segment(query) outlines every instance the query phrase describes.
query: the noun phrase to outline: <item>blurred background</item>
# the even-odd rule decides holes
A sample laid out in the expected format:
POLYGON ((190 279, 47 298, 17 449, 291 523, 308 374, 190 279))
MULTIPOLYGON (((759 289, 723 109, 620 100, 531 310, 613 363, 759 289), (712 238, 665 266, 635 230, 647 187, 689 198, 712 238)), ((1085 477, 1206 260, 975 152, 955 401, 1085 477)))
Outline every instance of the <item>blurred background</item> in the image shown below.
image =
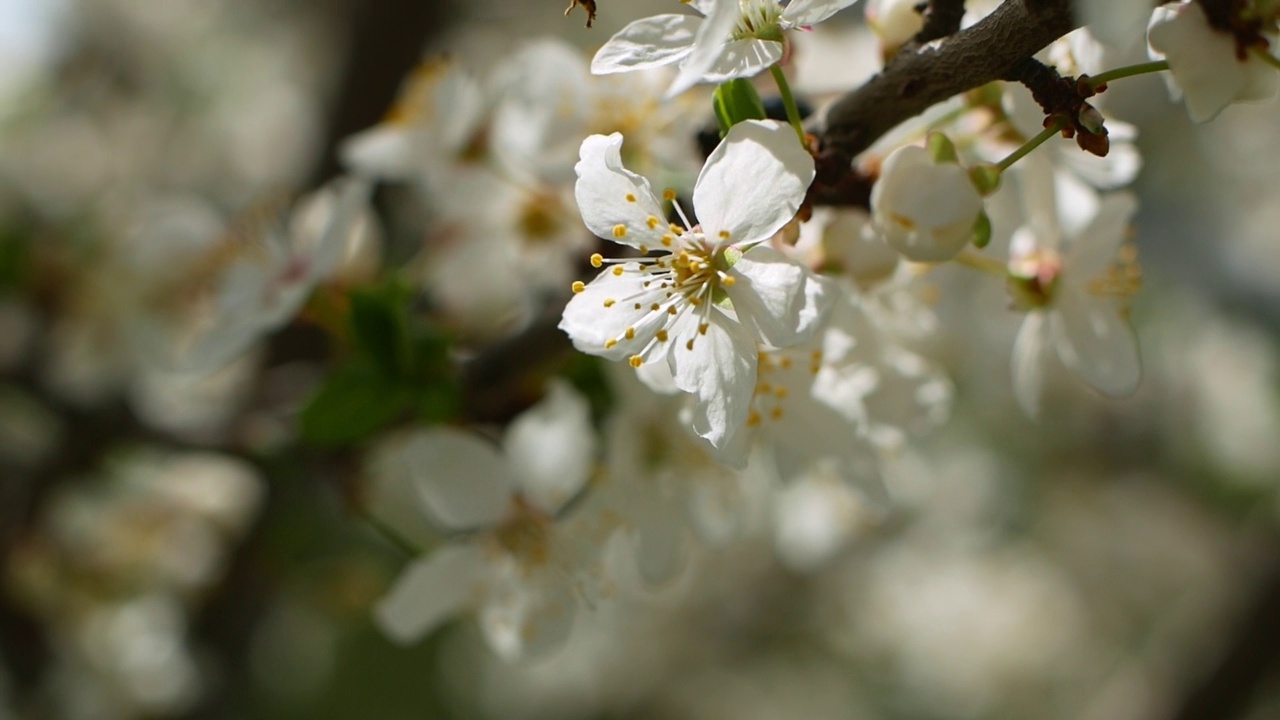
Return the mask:
MULTIPOLYGON (((904 720, 990 718, 1280 718, 1280 201, 1280 122, 1274 104, 1231 107, 1212 124, 1193 127, 1157 77, 1115 83, 1105 109, 1141 128, 1136 240, 1146 275, 1134 311, 1147 376, 1132 399, 1097 398, 1060 372, 1052 375, 1041 422, 1028 421, 1009 398, 1007 300, 997 285, 964 308, 938 308, 943 330, 934 350, 957 384, 952 420, 898 462, 890 484, 897 505, 887 520, 860 511, 856 500, 797 494, 745 509, 749 530, 740 541, 700 553, 673 592, 604 605, 580 623, 568 649, 543 663, 508 665, 493 657, 465 618, 412 647, 395 646, 375 630, 368 611, 408 558, 359 515, 360 449, 326 450, 298 440, 295 417, 325 371, 325 335, 307 322, 288 325, 227 369, 197 382, 150 371, 147 327, 182 295, 171 283, 181 252, 267 198, 305 193, 338 174, 338 141, 378 122, 423 54, 449 53, 483 70, 513 46, 545 32, 590 51, 629 20, 669 8, 657 0, 602 0, 595 29, 551 0, 0 0, 0 720, 168 718, 855 718, 904 720), (839 524, 845 543, 816 562, 779 557, 777 538, 808 502, 839 524), (945 329, 954 312, 1003 318, 997 329, 951 337, 945 329)), ((846 71, 835 34, 832 76, 804 67, 815 93, 846 71)), ((832 32, 862 33, 854 10, 832 32)), ((388 257, 408 241, 387 227, 388 257)))

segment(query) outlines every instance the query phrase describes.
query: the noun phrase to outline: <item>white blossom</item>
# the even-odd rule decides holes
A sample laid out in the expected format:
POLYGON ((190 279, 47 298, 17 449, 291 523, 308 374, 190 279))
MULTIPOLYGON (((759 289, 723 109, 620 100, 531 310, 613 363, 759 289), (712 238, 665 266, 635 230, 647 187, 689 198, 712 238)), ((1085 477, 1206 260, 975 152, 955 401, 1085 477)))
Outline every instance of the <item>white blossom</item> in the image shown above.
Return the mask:
MULTIPOLYGON (((666 223, 662 203, 645 179, 623 168, 621 161, 622 135, 592 136, 583 141, 575 195, 585 223, 595 234, 639 250, 643 257, 606 261, 596 254, 592 264, 606 269, 589 284, 575 283, 576 294, 565 309, 560 325, 581 351, 615 360, 628 359, 633 367, 660 360, 669 364, 677 388, 697 395, 693 429, 717 448, 729 447, 746 417, 756 374, 757 343, 779 348, 803 342, 818 326, 826 306, 825 288, 808 270, 776 250, 760 245, 793 218, 814 175, 814 162, 785 124, 752 120, 734 126, 705 164, 692 195, 700 225, 666 223)), ((667 191, 664 199, 674 200, 674 191, 667 191)))
POLYGON ((875 228, 884 239, 907 258, 917 262, 943 262, 951 259, 971 241, 974 225, 983 207, 982 200, 963 167, 954 163, 937 163, 930 156, 928 151, 918 146, 904 146, 893 152, 884 162, 880 177, 872 189, 871 202, 875 228))
POLYGON ((1231 34, 1213 28, 1199 2, 1188 2, 1173 8, 1157 8, 1147 34, 1153 57, 1164 57, 1170 65, 1171 89, 1179 90, 1185 98, 1190 118, 1196 122, 1204 122, 1212 119, 1228 105, 1235 102, 1265 99, 1275 95, 1278 71, 1249 53, 1239 57, 1236 40, 1231 34))
POLYGON ((1114 397, 1133 393, 1141 377, 1141 365, 1136 340, 1127 320, 1127 301, 1138 289, 1139 277, 1133 256, 1122 250, 1137 200, 1127 192, 1115 192, 1097 199, 1083 186, 1075 197, 1088 207, 1081 214, 1085 222, 1065 221, 1065 250, 1059 248, 1061 231, 1041 224, 1022 227, 1014 235, 1008 271, 1016 300, 1029 310, 1014 344, 1012 366, 1015 397, 1028 416, 1037 416, 1047 354, 1051 346, 1069 370, 1100 392, 1114 397))
POLYGON ((828 18, 858 0, 794 0, 785 6, 777 0, 687 0, 705 19, 683 14, 664 14, 634 21, 615 34, 595 55, 591 68, 593 73, 605 74, 679 63, 680 71, 667 94, 673 96, 701 82, 719 83, 734 78, 752 76, 781 60, 784 54, 784 31, 811 26, 828 18))
POLYGON ((515 420, 507 431, 501 451, 472 433, 444 427, 421 431, 400 450, 404 472, 375 490, 374 509, 394 507, 398 498, 415 498, 420 512, 436 526, 460 534, 454 541, 411 563, 375 607, 375 617, 383 631, 399 643, 413 642, 464 608, 474 609, 491 649, 508 660, 554 651, 571 632, 577 605, 591 589, 598 549, 608 537, 587 531, 588 523, 558 518, 565 505, 581 491, 593 467, 595 443, 586 400, 566 385, 552 384, 545 399, 515 420))

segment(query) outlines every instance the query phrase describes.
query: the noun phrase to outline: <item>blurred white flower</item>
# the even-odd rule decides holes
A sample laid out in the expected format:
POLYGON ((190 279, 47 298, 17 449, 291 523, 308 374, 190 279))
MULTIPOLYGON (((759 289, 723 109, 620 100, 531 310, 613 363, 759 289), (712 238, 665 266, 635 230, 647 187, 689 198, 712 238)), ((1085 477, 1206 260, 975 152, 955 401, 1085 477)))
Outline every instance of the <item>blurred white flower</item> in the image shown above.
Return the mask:
POLYGON ((443 529, 459 534, 456 540, 411 563, 375 608, 375 617, 386 634, 398 642, 411 643, 464 608, 474 609, 489 646, 506 660, 529 657, 553 651, 568 637, 573 625, 577 602, 589 592, 601 548, 614 526, 561 519, 556 515, 583 489, 594 464, 595 441, 586 400, 565 384, 552 384, 545 399, 513 421, 504 438, 501 452, 470 432, 442 427, 421 431, 403 447, 401 459, 410 469, 406 475, 426 516, 443 529))
POLYGON ((1199 2, 1187 2, 1173 8, 1163 7, 1157 8, 1151 19, 1148 37, 1153 57, 1166 59, 1170 65, 1171 88, 1184 94, 1190 118, 1196 122, 1205 122, 1214 118, 1228 105, 1236 102, 1265 99, 1275 95, 1280 72, 1247 52, 1242 54, 1235 37, 1212 26, 1199 2))
POLYGON ((1029 311, 1014 343, 1012 364, 1014 393, 1023 410, 1032 417, 1037 416, 1048 348, 1053 347, 1064 364, 1076 375, 1102 393, 1121 397, 1135 391, 1141 375, 1141 365, 1135 336, 1127 321, 1127 302, 1141 284, 1135 257, 1122 248, 1137 202, 1127 191, 1098 196, 1080 184, 1072 193, 1068 182, 1058 177, 1060 225, 1034 221, 1014 234, 1009 264, 1010 287, 1017 303, 1029 311))
POLYGON ((866 10, 867 21, 879 37, 886 53, 891 53, 912 39, 923 28, 923 15, 917 8, 920 4, 919 0, 869 0, 866 10))

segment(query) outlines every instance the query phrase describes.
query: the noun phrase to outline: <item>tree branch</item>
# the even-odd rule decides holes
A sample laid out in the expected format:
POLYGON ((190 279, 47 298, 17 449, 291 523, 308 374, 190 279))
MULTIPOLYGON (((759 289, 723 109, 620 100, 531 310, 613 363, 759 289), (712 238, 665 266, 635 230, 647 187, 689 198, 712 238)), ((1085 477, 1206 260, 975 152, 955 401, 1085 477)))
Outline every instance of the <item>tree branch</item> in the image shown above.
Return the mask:
POLYGON ((931 41, 947 37, 959 31, 965 11, 965 0, 929 0, 928 4, 923 15, 923 27, 913 40, 917 44, 922 45, 931 41))
POLYGON ((851 159, 896 125, 955 95, 999 79, 1015 63, 1032 55, 1078 26, 1070 0, 1007 0, 977 24, 933 44, 905 48, 890 61, 883 71, 860 88, 842 97, 828 110, 822 150, 843 159, 851 159))

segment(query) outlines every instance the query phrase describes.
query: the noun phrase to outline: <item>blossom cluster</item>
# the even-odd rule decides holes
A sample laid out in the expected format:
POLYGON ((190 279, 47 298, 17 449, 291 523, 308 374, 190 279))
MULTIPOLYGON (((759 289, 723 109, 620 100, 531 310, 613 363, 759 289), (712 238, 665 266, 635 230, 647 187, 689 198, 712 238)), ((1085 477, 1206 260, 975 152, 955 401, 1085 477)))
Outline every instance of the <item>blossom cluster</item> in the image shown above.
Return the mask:
MULTIPOLYGON (((761 516, 779 561, 800 573, 836 557, 862 526, 884 521, 898 502, 893 481, 926 435, 946 422, 957 394, 973 387, 957 347, 979 347, 1004 378, 983 404, 1035 420, 1050 416, 1064 374, 1108 398, 1130 397, 1142 383, 1143 361, 1129 313, 1142 279, 1131 237, 1139 203, 1127 187, 1142 167, 1133 127, 1111 116, 1104 102, 1130 75, 1163 71, 1194 121, 1208 121, 1234 103, 1272 96, 1276 87, 1275 3, 1249 3, 1251 14, 1226 25, 1200 3, 1080 2, 1084 27, 1045 49, 1035 61, 1073 94, 1069 105, 1049 107, 1038 89, 1000 81, 947 101, 902 124, 835 170, 859 190, 835 198, 821 133, 825 86, 807 87, 799 69, 826 21, 854 14, 856 0, 672 0, 673 12, 630 22, 588 58, 559 40, 529 41, 483 68, 458 57, 430 58, 412 72, 381 122, 342 141, 343 175, 300 200, 229 221, 210 208, 143 207, 127 222, 138 247, 165 247, 153 256, 123 247, 103 255, 112 281, 82 283, 52 341, 56 359, 44 371, 62 394, 82 402, 123 387, 140 413, 179 432, 193 432, 242 390, 266 338, 299 318, 323 330, 335 351, 330 374, 301 416, 308 439, 349 446, 363 458, 359 508, 414 555, 373 606, 377 626, 396 642, 412 643, 464 611, 472 613, 494 654, 511 661, 552 654, 570 640, 581 616, 617 601, 674 593, 702 555, 742 537, 761 516), (1102 61, 1140 41, 1145 23, 1150 62, 1114 69, 1102 61), (201 417, 172 412, 175 396, 205 408, 201 417), (98 359, 96 374, 78 372, 86 355, 98 359)), ((865 7, 876 58, 919 50, 917 3, 881 0, 865 7)), ((990 8, 971 2, 968 25, 990 8)))

